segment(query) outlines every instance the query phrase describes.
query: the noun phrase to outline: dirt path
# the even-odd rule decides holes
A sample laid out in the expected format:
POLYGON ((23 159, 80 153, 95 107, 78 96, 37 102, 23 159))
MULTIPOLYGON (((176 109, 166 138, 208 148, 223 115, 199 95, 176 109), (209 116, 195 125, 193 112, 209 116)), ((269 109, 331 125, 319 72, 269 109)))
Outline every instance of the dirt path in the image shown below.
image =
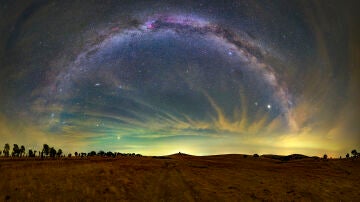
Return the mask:
POLYGON ((144 196, 144 198, 151 199, 150 201, 196 201, 197 195, 195 191, 192 187, 186 180, 182 172, 183 172, 179 167, 179 163, 171 161, 164 161, 162 167, 155 177, 152 178, 150 184, 146 187, 148 187, 148 195, 144 196), (175 196, 174 193, 178 193, 175 196))

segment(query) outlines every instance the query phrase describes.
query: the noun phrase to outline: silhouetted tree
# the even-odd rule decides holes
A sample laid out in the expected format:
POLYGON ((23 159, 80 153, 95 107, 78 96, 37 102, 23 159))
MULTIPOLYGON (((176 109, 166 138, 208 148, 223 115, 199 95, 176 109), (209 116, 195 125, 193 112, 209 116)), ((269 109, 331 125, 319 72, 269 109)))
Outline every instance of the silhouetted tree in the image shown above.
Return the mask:
POLYGON ((101 150, 98 152, 98 156, 104 156, 105 154, 105 152, 101 150))
POLYGON ((22 145, 20 148, 20 156, 24 156, 25 154, 25 147, 22 145))
POLYGON ((107 157, 114 157, 114 154, 110 151, 109 150, 106 154, 107 157))
POLYGON ((2 153, 0 150, 0 157, 2 153))
POLYGON ((358 153, 356 149, 355 149, 351 151, 351 155, 352 154, 354 158, 358 156, 358 153))
POLYGON ((327 154, 324 154, 323 157, 323 159, 327 159, 328 158, 327 154))
POLYGON ((348 152, 346 155, 346 158, 349 158, 350 156, 348 152))
POLYGON ((69 152, 68 157, 71 157, 73 155, 70 153, 69 152))
POLYGON ((14 143, 13 148, 12 156, 14 156, 18 157, 20 153, 20 149, 16 143, 15 145, 14 143))
POLYGON ((53 146, 52 148, 51 146, 50 151, 50 157, 54 158, 55 157, 57 152, 56 151, 53 146))
POLYGON ((57 154, 58 157, 61 157, 62 153, 62 150, 60 149, 58 149, 57 154))
POLYGON ((43 148, 41 156, 43 157, 43 155, 48 156, 50 152, 50 148, 47 144, 43 144, 43 148))
POLYGON ((96 156, 96 152, 95 151, 91 151, 88 155, 89 156, 96 156))
POLYGON ((4 152, 4 156, 8 157, 10 152, 10 147, 8 143, 6 143, 4 147, 3 154, 4 152))
POLYGON ((34 154, 32 150, 30 149, 29 148, 28 155, 30 157, 34 157, 34 154))
POLYGON ((260 156, 258 154, 254 154, 253 157, 258 158, 260 156))
POLYGON ((74 154, 76 158, 78 156, 78 152, 76 152, 74 154))

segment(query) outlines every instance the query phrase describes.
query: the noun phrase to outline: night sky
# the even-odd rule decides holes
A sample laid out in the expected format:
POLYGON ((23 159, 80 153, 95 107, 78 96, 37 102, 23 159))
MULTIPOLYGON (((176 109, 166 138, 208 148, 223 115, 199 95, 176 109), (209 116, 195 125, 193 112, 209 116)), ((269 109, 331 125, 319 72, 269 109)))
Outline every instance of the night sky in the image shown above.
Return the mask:
POLYGON ((352 149, 360 149, 360 87, 359 4, 355 1, 225 1, 108 1, 85 1, 1 1, 0 9, 0 147, 6 143, 24 145, 28 149, 41 149, 43 142, 61 149, 66 152, 99 150, 159 155, 181 152, 199 155, 234 153, 260 153, 322 155, 343 156, 352 149))

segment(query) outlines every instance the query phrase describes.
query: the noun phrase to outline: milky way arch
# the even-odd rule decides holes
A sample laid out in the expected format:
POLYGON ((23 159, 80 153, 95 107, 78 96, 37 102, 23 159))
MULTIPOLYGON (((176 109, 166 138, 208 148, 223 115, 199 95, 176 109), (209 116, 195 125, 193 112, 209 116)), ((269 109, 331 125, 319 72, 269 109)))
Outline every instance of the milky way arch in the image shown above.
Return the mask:
MULTIPOLYGON (((288 91, 285 82, 280 81, 280 76, 275 72, 271 66, 265 63, 264 58, 267 53, 260 46, 255 44, 246 34, 236 33, 235 32, 197 17, 184 15, 157 15, 148 17, 143 20, 133 20, 131 25, 127 27, 121 26, 111 26, 102 30, 100 34, 93 40, 89 41, 78 55, 74 61, 67 65, 59 72, 54 81, 50 83, 48 88, 45 88, 44 94, 48 100, 53 100, 66 99, 71 98, 68 92, 72 88, 71 84, 76 80, 87 72, 90 68, 89 61, 99 60, 99 53, 106 51, 114 44, 124 40, 136 40, 135 37, 142 38, 155 33, 161 34, 162 33, 171 32, 183 37, 190 37, 194 35, 199 35, 206 38, 207 40, 214 41, 220 49, 222 48, 228 50, 227 54, 239 58, 246 63, 248 67, 260 77, 273 93, 273 97, 279 108, 279 113, 283 118, 289 130, 293 131, 297 129, 297 125, 292 115, 292 98, 288 91)), ((244 128, 239 127, 240 121, 234 120, 227 124, 226 117, 222 111, 222 107, 217 104, 206 91, 201 90, 201 94, 207 97, 211 105, 217 113, 217 122, 219 122, 220 133, 223 130, 242 133, 244 128)), ((138 116, 136 121, 129 120, 129 117, 116 118, 116 120, 125 123, 147 128, 150 127, 139 122, 140 117, 138 116)), ((166 117, 186 125, 192 125, 192 118, 187 118, 181 121, 165 112, 164 113, 166 117)), ((102 83, 94 83, 95 86, 100 86, 102 83)), ((162 111, 158 107, 156 111, 162 111)), ((203 129, 208 127, 202 125, 203 129)), ((146 105, 143 101, 141 105, 146 105)), ((122 88, 127 87, 123 84, 122 88)), ((101 124, 101 121, 95 125, 101 124)), ((103 115, 95 115, 100 117, 103 115)))

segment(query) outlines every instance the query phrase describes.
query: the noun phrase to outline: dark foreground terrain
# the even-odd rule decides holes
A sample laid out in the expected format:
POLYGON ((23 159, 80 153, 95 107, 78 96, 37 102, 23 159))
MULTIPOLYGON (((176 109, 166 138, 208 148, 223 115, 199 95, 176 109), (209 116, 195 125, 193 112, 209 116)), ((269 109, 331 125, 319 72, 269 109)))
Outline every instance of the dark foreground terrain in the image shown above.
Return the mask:
POLYGON ((199 157, 184 155, 173 155, 168 157, 130 157, 108 158, 102 157, 61 159, 57 160, 0 159, 0 200, 21 201, 140 201, 278 201, 360 201, 360 160, 345 159, 341 160, 326 160, 309 158, 301 159, 280 160, 267 157, 254 158, 250 156, 246 158, 242 155, 226 155, 199 157))

